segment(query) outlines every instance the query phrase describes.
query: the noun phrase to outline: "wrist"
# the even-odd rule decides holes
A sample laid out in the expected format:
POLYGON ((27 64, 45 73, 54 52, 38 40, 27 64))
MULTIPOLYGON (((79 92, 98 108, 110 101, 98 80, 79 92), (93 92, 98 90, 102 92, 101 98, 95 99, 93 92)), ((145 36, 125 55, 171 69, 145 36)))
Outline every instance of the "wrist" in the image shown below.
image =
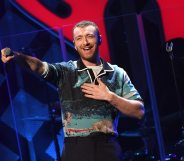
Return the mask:
POLYGON ((109 92, 109 93, 107 97, 107 100, 110 104, 112 102, 114 95, 114 93, 110 91, 109 92))

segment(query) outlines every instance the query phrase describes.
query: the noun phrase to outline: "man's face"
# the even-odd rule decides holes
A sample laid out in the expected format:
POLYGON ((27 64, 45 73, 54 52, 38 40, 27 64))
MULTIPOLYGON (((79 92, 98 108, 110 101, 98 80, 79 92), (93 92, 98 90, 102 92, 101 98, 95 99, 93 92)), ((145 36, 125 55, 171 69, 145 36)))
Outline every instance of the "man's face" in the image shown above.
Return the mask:
POLYGON ((74 42, 75 47, 78 52, 80 56, 83 60, 92 61, 95 59, 98 53, 98 48, 99 44, 98 43, 98 39, 97 32, 94 26, 87 26, 83 28, 77 27, 75 28, 73 32, 74 42))

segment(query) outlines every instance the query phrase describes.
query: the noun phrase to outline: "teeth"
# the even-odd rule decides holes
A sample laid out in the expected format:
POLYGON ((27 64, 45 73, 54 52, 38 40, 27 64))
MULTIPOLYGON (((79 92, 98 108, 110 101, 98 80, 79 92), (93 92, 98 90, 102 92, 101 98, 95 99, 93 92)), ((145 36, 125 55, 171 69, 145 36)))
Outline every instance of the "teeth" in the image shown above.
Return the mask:
POLYGON ((90 48, 84 48, 84 50, 90 50, 90 48))

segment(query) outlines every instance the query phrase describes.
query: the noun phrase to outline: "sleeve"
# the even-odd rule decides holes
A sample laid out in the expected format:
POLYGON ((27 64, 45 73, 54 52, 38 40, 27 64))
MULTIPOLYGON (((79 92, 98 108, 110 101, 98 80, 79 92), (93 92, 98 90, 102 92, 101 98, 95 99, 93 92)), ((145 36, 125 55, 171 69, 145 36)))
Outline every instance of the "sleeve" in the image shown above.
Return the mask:
POLYGON ((143 101, 140 95, 136 89, 135 88, 126 72, 124 70, 123 81, 124 81, 123 86, 123 97, 127 99, 135 100, 139 100, 143 101))
POLYGON ((55 85, 56 85, 60 84, 58 83, 62 81, 63 77, 64 70, 62 64, 63 63, 48 64, 50 63, 44 62, 43 61, 44 65, 44 72, 42 73, 42 77, 51 83, 55 85))

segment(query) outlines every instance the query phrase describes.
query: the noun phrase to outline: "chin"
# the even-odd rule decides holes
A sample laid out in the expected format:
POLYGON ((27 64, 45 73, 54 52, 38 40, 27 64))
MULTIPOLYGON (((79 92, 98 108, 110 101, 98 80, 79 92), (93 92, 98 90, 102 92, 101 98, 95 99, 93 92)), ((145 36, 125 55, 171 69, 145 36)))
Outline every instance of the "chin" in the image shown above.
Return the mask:
POLYGON ((81 56, 83 59, 90 60, 94 59, 95 55, 93 54, 82 54, 81 56))
POLYGON ((95 59, 92 57, 84 57, 82 58, 88 61, 93 61, 95 59))

